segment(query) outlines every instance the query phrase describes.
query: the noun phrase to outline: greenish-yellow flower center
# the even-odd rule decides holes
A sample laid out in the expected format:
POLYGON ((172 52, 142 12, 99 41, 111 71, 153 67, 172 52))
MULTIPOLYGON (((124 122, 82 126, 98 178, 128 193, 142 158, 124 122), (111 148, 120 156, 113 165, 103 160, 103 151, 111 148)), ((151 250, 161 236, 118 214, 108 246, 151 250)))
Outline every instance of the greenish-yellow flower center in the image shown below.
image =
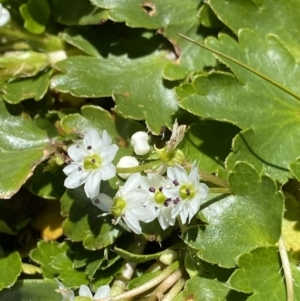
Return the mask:
POLYGON ((185 184, 181 186, 179 192, 180 196, 182 200, 189 199, 193 198, 195 195, 195 190, 193 186, 188 184, 185 184))
POLYGON ((164 194, 160 191, 156 191, 154 195, 155 202, 159 204, 163 204, 165 202, 166 198, 164 194))
POLYGON ((84 161, 84 165, 83 165, 86 170, 95 169, 99 168, 101 165, 101 158, 96 154, 95 154, 85 157, 84 161))
POLYGON ((119 197, 115 197, 114 200, 114 204, 111 208, 111 210, 112 214, 116 217, 120 217, 123 213, 124 210, 126 206, 126 202, 123 198, 119 197))

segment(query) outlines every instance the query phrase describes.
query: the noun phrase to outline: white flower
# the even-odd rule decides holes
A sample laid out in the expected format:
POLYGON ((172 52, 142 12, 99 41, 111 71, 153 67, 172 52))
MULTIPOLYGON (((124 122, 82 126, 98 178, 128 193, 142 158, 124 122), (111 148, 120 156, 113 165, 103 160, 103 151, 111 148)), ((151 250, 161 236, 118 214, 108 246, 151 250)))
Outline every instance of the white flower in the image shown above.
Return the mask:
MULTIPOLYGON (((117 168, 121 168, 132 167, 138 166, 139 164, 138 160, 134 157, 130 156, 123 156, 119 161, 117 164, 117 168)), ((117 173, 119 174, 117 175, 123 179, 128 179, 131 174, 132 173, 117 173)))
POLYGON ((148 191, 148 197, 144 205, 148 209, 153 212, 154 218, 157 217, 162 229, 164 230, 170 226, 170 224, 172 227, 175 223, 175 217, 172 217, 171 214, 174 204, 171 199, 167 199, 169 198, 163 194, 163 187, 171 187, 171 182, 160 175, 153 173, 149 173, 146 177, 142 177, 141 183, 141 187, 148 191))
POLYGON ((149 153, 151 147, 150 146, 148 143, 149 139, 148 134, 142 131, 139 131, 132 135, 131 140, 131 144, 134 148, 134 152, 138 155, 145 155, 145 154, 149 153))
POLYGON ((0 26, 3 26, 10 21, 10 14, 8 10, 1 5, 3 4, 0 4, 0 26))
POLYGON ((117 172, 115 166, 111 163, 114 158, 118 148, 117 144, 112 144, 112 139, 104 129, 101 139, 96 129, 89 129, 85 135, 81 144, 73 145, 69 147, 68 152, 69 157, 74 161, 63 169, 64 173, 68 176, 64 183, 65 187, 73 189, 84 184, 84 189, 88 198, 92 198, 99 194, 101 180, 107 180, 113 178, 117 172))
POLYGON ((64 285, 58 280, 55 277, 55 280, 57 283, 59 287, 60 288, 55 290, 55 291, 61 293, 63 298, 62 301, 74 301, 74 292, 72 290, 68 289, 66 289, 64 285))
POLYGON ((168 189, 163 189, 163 193, 168 197, 172 199, 176 204, 172 209, 172 217, 180 216, 182 223, 185 224, 188 217, 190 222, 192 218, 199 210, 201 201, 207 197, 209 189, 205 184, 199 182, 198 168, 196 167, 194 163, 188 176, 187 172, 181 165, 175 164, 175 167, 168 167, 167 171, 167 175, 169 179, 173 182, 174 186, 168 189))
POLYGON ((128 179, 124 185, 120 187, 116 195, 113 200, 107 195, 100 193, 97 198, 92 199, 92 203, 103 211, 106 211, 112 214, 116 219, 116 224, 119 223, 137 234, 141 234, 142 231, 140 226, 139 221, 148 222, 154 219, 152 212, 143 206, 144 203, 148 196, 148 192, 146 190, 139 188, 141 181, 141 175, 138 173, 133 173, 128 179))
POLYGON ((100 286, 96 292, 94 296, 93 295, 90 289, 87 285, 81 285, 79 291, 79 296, 82 296, 92 298, 90 299, 95 300, 109 297, 110 295, 110 289, 109 285, 100 286))

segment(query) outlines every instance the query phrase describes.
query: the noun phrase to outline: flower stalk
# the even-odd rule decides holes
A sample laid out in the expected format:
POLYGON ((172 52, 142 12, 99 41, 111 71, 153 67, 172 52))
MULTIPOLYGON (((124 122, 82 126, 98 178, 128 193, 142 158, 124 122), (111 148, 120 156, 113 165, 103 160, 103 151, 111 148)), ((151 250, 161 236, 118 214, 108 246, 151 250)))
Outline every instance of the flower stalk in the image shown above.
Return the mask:
POLYGON ((149 281, 140 286, 126 292, 125 293, 110 297, 106 298, 98 299, 93 300, 95 301, 114 301, 125 300, 129 298, 134 297, 147 291, 155 286, 156 286, 166 279, 166 278, 179 268, 179 261, 176 261, 173 263, 160 273, 160 274, 149 281))

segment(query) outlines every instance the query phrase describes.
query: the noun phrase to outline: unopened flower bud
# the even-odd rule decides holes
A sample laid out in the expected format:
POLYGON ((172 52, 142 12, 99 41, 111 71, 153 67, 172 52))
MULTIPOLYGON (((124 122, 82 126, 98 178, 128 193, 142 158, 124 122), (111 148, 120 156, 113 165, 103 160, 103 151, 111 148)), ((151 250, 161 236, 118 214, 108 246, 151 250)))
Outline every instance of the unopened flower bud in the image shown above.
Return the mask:
POLYGON ((149 144, 148 143, 149 138, 147 133, 146 132, 138 131, 140 132, 136 132, 131 138, 131 144, 134 148, 134 152, 138 155, 143 155, 148 154, 151 148, 149 144))
POLYGON ((0 4, 0 26, 3 26, 10 21, 10 15, 9 11, 6 8, 2 7, 2 4, 0 4))
POLYGON ((177 259, 178 255, 178 253, 177 252, 173 250, 167 249, 159 258, 160 262, 161 262, 166 265, 170 265, 171 264, 177 259))
MULTIPOLYGON (((117 165, 117 168, 125 168, 138 166, 139 164, 138 160, 134 157, 130 156, 123 156, 119 161, 117 165)), ((125 180, 128 179, 131 174, 132 173, 118 173, 118 176, 125 180)))

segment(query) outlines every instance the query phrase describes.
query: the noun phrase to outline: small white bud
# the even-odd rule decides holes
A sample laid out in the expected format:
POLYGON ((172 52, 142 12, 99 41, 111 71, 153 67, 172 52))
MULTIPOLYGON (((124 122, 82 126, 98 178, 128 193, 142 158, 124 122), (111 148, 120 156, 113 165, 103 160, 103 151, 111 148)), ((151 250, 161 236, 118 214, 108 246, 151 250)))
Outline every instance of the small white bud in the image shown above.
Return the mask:
MULTIPOLYGON (((138 160, 134 157, 130 156, 123 156, 119 161, 117 165, 117 168, 121 168, 134 167, 139 165, 139 164, 138 160)), ((118 176, 125 180, 129 178, 129 176, 133 173, 118 173, 118 176)))
POLYGON ((0 4, 0 26, 3 26, 10 21, 10 14, 8 10, 1 5, 3 4, 0 4))
POLYGON ((160 262, 161 262, 166 265, 170 265, 171 264, 177 259, 178 255, 178 253, 177 252, 173 250, 167 249, 159 258, 160 262))
POLYGON ((149 144, 148 143, 149 138, 147 133, 146 132, 138 131, 140 132, 136 132, 131 138, 131 144, 134 148, 134 152, 138 155, 143 155, 148 154, 151 148, 149 144))

